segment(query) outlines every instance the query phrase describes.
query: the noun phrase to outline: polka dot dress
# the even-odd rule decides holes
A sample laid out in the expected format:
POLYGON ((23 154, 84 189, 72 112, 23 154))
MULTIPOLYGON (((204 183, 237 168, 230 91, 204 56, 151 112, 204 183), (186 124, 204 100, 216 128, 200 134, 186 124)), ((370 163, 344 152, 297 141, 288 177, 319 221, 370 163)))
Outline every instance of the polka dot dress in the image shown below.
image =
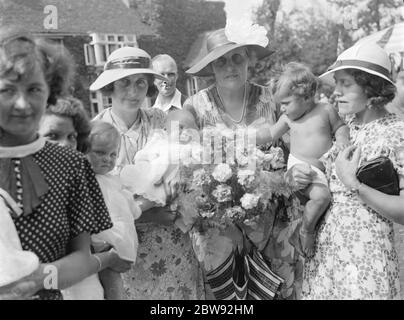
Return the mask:
MULTIPOLYGON (((76 151, 47 142, 42 149, 33 155, 34 161, 38 164, 49 187, 48 191, 42 200, 41 204, 30 214, 14 218, 14 222, 24 250, 32 251, 37 255, 42 263, 49 263, 66 256, 69 241, 84 232, 97 233, 113 227, 98 184, 88 161, 76 151)), ((61 293, 57 290, 43 290, 38 293, 41 299, 62 299, 61 293)), ((17 181, 19 183, 18 174, 19 169, 18 161, 13 160, 17 181)))

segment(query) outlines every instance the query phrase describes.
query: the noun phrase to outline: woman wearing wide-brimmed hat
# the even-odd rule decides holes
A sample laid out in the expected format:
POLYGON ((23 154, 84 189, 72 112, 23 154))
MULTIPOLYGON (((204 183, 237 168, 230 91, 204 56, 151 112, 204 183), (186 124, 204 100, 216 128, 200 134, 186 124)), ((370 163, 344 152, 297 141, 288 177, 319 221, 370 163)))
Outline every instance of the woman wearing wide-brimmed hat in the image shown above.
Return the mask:
MULTIPOLYGON (((352 145, 338 154, 331 149, 325 158, 330 190, 332 194, 333 201, 318 229, 314 256, 306 260, 303 284, 303 299, 400 299, 400 289, 398 259, 394 244, 393 222, 404 224, 404 147, 404 122, 395 115, 386 111, 385 105, 393 99, 396 91, 391 79, 391 64, 387 53, 375 44, 359 44, 344 51, 326 73, 319 77, 327 81, 335 81, 336 101, 340 114, 347 116, 352 145), (372 160, 373 165, 383 171, 382 177, 370 169, 373 179, 357 174, 357 169, 372 160), (377 159, 381 156, 388 157, 393 164, 390 168, 383 158, 383 167, 377 159)), ((303 187, 311 180, 310 173, 295 165, 292 175, 296 183, 303 187)), ((294 243, 299 249, 299 237, 297 231, 294 243)))
MULTIPOLYGON (((136 223, 139 239, 138 257, 136 263, 129 272, 123 276, 129 299, 203 299, 203 281, 197 260, 194 256, 188 234, 183 233, 172 223, 177 215, 166 207, 158 210, 153 209, 143 212, 142 216, 136 223)), ((127 164, 133 164, 136 153, 143 148, 151 136, 153 129, 164 129, 165 114, 161 111, 153 108, 141 108, 147 96, 152 96, 157 90, 153 83, 155 78, 166 80, 163 76, 152 70, 150 55, 142 49, 131 47, 124 47, 116 50, 110 54, 105 65, 104 70, 90 87, 91 91, 100 90, 112 98, 112 106, 96 116, 96 119, 111 123, 117 128, 121 135, 121 142, 117 162, 117 171, 127 164)))
MULTIPOLYGON (((255 61, 269 56, 274 52, 267 48, 268 42, 265 29, 256 25, 248 27, 244 25, 239 28, 234 24, 228 23, 225 29, 216 30, 208 36, 206 44, 206 55, 186 72, 196 76, 214 76, 215 81, 213 85, 200 91, 193 96, 189 97, 184 104, 183 109, 192 113, 200 129, 209 126, 223 125, 233 130, 242 129, 263 121, 274 125, 280 116, 280 112, 277 108, 273 97, 271 88, 254 84, 247 79, 249 65, 255 61)), ((299 277, 294 275, 295 266, 299 264, 296 260, 297 256, 288 242, 287 237, 279 241, 278 236, 287 234, 286 230, 291 222, 283 219, 276 219, 272 234, 264 252, 271 261, 273 270, 288 281, 281 290, 281 298, 295 298, 294 279, 299 277)), ((242 240, 241 233, 236 229, 231 231, 234 247, 242 240)), ((262 250, 262 246, 269 239, 262 239, 257 246, 262 250)), ((282 141, 277 141, 276 145, 284 146, 282 141)), ((268 146, 259 146, 264 149, 268 146)))

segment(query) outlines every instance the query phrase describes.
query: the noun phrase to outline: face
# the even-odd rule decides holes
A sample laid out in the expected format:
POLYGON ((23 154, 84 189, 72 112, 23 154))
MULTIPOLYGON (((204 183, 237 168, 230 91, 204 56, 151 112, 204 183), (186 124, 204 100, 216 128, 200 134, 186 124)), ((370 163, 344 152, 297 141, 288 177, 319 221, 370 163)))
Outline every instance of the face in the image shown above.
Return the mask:
POLYGON ((73 149, 77 149, 77 133, 74 127, 72 118, 68 117, 60 116, 52 114, 44 115, 41 121, 39 129, 39 134, 45 137, 48 141, 59 144, 59 145, 69 147, 73 149))
POLYGON ((239 89, 244 86, 247 80, 248 60, 247 52, 245 48, 237 48, 220 57, 211 63, 215 77, 217 85, 223 88, 233 89, 239 89))
POLYGON ((37 64, 31 73, 17 80, 5 78, 0 79, 0 127, 2 130, 2 137, 3 143, 10 145, 20 145, 32 142, 35 138, 40 120, 44 112, 49 94, 49 90, 42 70, 37 64))
POLYGON ((91 151, 87 154, 88 159, 92 166, 93 170, 96 174, 105 174, 111 171, 115 166, 117 156, 118 152, 119 138, 114 140, 98 139, 95 137, 91 143, 91 151))
POLYGON ((113 101, 113 106, 116 108, 121 108, 127 111, 140 108, 145 100, 148 89, 148 85, 147 76, 143 74, 136 74, 118 80, 114 82, 114 87, 113 92, 111 96, 113 101))
POLYGON ((298 97, 294 95, 282 95, 284 96, 279 96, 281 111, 283 113, 291 120, 297 120, 303 116, 307 110, 307 107, 304 99, 300 97, 298 97))
POLYGON ((166 120, 166 128, 167 132, 171 134, 174 139, 177 131, 179 135, 179 141, 183 143, 189 142, 192 134, 198 131, 197 125, 196 124, 192 117, 177 113, 175 116, 170 116, 170 113, 169 113, 166 120))
POLYGON ((176 88, 176 84, 178 77, 178 73, 176 64, 172 61, 168 59, 161 59, 153 63, 153 69, 164 76, 169 80, 165 81, 155 78, 155 84, 157 87, 160 95, 167 97, 170 97, 174 95, 176 88))
POLYGON ((362 112, 366 110, 366 105, 368 100, 362 87, 358 85, 355 81, 353 77, 343 70, 335 71, 334 77, 336 84, 334 92, 336 96, 336 101, 338 105, 339 112, 344 115, 355 114, 362 112))

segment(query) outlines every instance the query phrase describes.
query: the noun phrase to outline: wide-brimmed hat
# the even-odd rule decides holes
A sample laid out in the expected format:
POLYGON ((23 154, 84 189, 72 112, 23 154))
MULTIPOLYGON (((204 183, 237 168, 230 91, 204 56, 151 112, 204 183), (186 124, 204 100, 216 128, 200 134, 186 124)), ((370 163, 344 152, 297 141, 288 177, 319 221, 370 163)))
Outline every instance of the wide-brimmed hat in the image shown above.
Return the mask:
POLYGON ((248 40, 244 43, 236 43, 228 39, 225 32, 225 28, 214 31, 208 37, 206 41, 206 47, 207 53, 201 60, 194 64, 191 68, 185 72, 191 74, 198 76, 209 76, 213 74, 212 71, 208 66, 210 63, 234 49, 242 47, 246 47, 250 50, 254 51, 258 60, 270 55, 275 51, 259 45, 255 43, 249 43, 248 40))
POLYGON ((90 86, 90 91, 96 91, 117 80, 135 74, 151 74, 157 78, 165 81, 169 81, 164 76, 156 72, 151 69, 151 57, 147 52, 141 49, 133 47, 122 47, 112 52, 109 56, 104 66, 104 70, 90 86))
POLYGON ((329 83, 334 83, 333 73, 339 70, 348 69, 357 69, 375 75, 384 79, 393 84, 392 77, 392 64, 386 51, 376 44, 370 43, 365 44, 357 44, 341 53, 338 57, 334 64, 330 66, 326 72, 319 76, 323 80, 329 83))

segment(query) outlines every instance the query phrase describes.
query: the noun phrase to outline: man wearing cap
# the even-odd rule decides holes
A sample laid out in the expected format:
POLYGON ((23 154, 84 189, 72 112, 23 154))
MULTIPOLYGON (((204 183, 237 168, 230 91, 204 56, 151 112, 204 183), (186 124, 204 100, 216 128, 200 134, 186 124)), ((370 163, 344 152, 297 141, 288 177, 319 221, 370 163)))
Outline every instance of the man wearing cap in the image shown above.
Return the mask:
POLYGON ((176 84, 178 77, 178 70, 177 65, 174 59, 170 56, 166 54, 161 54, 156 56, 152 60, 152 64, 153 68, 156 72, 165 76, 168 80, 155 79, 155 84, 159 92, 159 93, 153 107, 161 110, 167 113, 171 111, 182 109, 182 105, 187 98, 176 88, 176 84))

